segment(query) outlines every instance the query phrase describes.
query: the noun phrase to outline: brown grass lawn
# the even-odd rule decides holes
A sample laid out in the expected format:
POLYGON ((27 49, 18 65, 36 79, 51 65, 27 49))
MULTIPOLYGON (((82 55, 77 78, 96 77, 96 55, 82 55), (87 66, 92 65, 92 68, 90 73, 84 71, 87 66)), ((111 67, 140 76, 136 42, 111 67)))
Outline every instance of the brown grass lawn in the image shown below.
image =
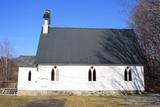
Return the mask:
POLYGON ((0 107, 160 107, 160 96, 155 95, 151 94, 149 95, 138 95, 120 96, 81 96, 0 96, 0 107), (58 103, 61 103, 59 106, 58 103))

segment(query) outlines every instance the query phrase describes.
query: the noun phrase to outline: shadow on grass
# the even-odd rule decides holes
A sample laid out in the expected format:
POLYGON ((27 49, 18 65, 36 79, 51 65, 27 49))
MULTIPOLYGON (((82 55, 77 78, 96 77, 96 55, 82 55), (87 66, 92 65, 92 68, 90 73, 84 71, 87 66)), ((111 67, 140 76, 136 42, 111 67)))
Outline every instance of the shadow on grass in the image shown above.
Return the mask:
POLYGON ((65 101, 65 99, 49 99, 47 100, 37 100, 31 101, 27 103, 20 107, 64 107, 65 101))

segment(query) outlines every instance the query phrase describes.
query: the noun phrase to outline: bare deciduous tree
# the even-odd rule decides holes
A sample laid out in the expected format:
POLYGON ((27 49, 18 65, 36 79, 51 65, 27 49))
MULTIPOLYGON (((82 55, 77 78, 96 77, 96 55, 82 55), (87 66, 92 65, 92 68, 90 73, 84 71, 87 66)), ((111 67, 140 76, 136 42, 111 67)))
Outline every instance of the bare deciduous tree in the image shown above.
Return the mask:
POLYGON ((139 0, 137 5, 135 6, 132 17, 131 18, 132 23, 133 27, 136 31, 138 35, 140 41, 140 45, 141 45, 148 61, 152 60, 150 59, 158 60, 156 61, 160 62, 160 29, 160 0, 139 0))
POLYGON ((10 81, 15 79, 14 75, 15 77, 16 64, 14 62, 12 56, 13 58, 13 48, 10 42, 8 41, 10 40, 3 40, 5 41, 1 41, 0 44, 0 73, 1 81, 6 82, 10 81))
POLYGON ((135 31, 137 35, 137 37, 139 41, 139 45, 140 45, 143 52, 147 61, 146 64, 146 68, 147 68, 145 72, 146 72, 146 83, 148 86, 149 89, 151 87, 155 89, 155 86, 159 92, 160 90, 160 84, 158 87, 158 82, 159 84, 160 80, 158 79, 160 75, 160 0, 135 0, 137 1, 137 5, 133 8, 132 13, 130 19, 130 27, 132 27, 135 31))

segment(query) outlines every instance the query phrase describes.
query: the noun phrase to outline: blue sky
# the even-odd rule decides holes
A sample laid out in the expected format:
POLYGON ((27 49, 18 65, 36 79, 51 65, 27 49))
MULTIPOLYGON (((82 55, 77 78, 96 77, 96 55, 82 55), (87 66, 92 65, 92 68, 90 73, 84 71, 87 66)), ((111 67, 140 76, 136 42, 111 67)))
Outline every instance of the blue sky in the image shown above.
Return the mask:
POLYGON ((92 28, 127 28, 127 20, 128 16, 123 11, 123 7, 124 7, 120 0, 1 0, 0 3, 0 41, 6 39, 10 40, 15 50, 15 55, 35 55, 36 53, 38 43, 40 34, 41 28, 43 24, 43 19, 42 17, 45 9, 50 9, 52 13, 51 16, 51 26, 56 27, 71 27, 92 28))

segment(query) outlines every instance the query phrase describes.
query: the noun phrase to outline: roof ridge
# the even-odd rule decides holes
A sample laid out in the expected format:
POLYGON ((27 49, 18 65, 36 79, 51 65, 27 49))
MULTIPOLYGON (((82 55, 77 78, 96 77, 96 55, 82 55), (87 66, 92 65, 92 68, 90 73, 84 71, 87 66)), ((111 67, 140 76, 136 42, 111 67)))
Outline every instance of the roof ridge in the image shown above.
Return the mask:
POLYGON ((93 30, 91 29, 96 30, 132 30, 134 29, 126 28, 84 28, 78 27, 80 28, 76 27, 49 27, 52 29, 87 29, 85 30, 89 29, 93 30))

